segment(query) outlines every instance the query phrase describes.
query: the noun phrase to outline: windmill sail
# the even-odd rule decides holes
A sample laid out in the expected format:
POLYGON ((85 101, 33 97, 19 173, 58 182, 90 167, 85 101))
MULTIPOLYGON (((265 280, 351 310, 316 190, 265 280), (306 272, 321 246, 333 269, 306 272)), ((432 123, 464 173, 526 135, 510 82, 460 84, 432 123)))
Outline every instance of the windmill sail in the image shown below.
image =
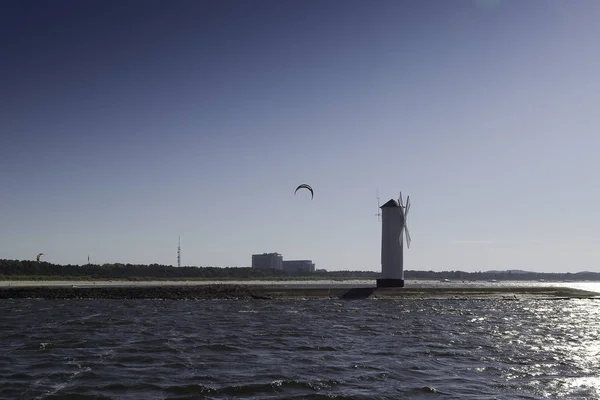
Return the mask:
POLYGON ((400 207, 400 211, 402 220, 402 227, 400 231, 399 240, 401 246, 403 243, 403 237, 405 233, 407 248, 411 247, 410 246, 411 238, 407 226, 407 218, 408 212, 410 208, 410 196, 406 196, 406 205, 403 204, 401 191, 399 195, 398 203, 400 207))

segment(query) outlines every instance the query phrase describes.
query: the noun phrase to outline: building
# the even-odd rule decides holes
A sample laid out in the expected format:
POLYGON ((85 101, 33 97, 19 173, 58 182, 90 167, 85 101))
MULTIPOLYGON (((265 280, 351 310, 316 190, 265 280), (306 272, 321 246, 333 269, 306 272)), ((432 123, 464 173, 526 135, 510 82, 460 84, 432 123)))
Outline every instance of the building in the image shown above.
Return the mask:
POLYGON ((310 260, 287 260, 282 263, 283 270, 287 273, 293 275, 296 274, 307 274, 315 272, 315 264, 310 260))
POLYGON ((281 254, 277 253, 264 253, 260 254, 252 254, 252 268, 263 269, 269 269, 282 270, 283 258, 281 254))

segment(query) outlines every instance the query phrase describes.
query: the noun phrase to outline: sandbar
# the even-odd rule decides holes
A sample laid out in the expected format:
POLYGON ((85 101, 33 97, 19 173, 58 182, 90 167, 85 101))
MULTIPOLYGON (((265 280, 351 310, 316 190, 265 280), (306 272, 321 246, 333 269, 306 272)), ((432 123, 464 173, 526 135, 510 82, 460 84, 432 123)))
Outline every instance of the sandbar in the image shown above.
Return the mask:
POLYGON ((250 299, 265 300, 288 299, 469 299, 491 299, 518 300, 526 298, 553 299, 570 299, 575 298, 600 299, 600 293, 567 287, 553 286, 501 286, 457 285, 442 287, 377 288, 373 281, 364 281, 324 282, 284 283, 276 281, 249 281, 232 283, 225 281, 0 281, 0 299, 28 298, 47 299, 189 299, 197 300, 222 299, 250 299))

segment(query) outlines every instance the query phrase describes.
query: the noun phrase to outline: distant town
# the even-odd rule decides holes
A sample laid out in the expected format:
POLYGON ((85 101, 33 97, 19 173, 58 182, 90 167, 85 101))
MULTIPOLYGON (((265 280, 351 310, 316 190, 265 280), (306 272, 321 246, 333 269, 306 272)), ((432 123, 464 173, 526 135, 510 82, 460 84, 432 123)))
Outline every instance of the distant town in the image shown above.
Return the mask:
MULTIPOLYGON (((241 280, 245 279, 264 280, 282 280, 297 279, 308 280, 331 279, 339 280, 346 279, 377 279, 381 273, 374 271, 328 271, 324 269, 316 269, 311 260, 289 260, 302 262, 286 264, 282 258, 281 268, 265 268, 260 257, 257 257, 257 263, 252 267, 244 267, 186 266, 178 267, 170 265, 151 264, 147 265, 114 263, 110 264, 62 265, 42 261, 28 260, 14 260, 0 259, 0 280, 75 280, 80 279, 103 280, 109 279, 140 280, 164 279, 175 280, 241 280)), ((557 273, 542 273, 517 270, 502 270, 473 272, 455 271, 436 271, 404 270, 406 280, 491 281, 563 281, 600 281, 600 272, 557 273)), ((277 260, 274 266, 278 266, 277 260)))

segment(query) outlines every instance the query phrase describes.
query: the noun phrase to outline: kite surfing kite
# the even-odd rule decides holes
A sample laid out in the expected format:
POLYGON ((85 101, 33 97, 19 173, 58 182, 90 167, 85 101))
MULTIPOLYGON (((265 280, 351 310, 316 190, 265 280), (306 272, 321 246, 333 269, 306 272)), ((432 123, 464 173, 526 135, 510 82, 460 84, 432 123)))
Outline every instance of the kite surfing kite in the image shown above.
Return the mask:
POLYGON ((38 263, 40 261, 40 257, 44 254, 43 253, 39 253, 36 258, 37 260, 38 263))
POLYGON ((298 186, 295 191, 294 193, 295 195, 297 191, 302 188, 309 190, 311 193, 311 200, 312 200, 314 196, 313 189, 307 184, 302 184, 298 186))

